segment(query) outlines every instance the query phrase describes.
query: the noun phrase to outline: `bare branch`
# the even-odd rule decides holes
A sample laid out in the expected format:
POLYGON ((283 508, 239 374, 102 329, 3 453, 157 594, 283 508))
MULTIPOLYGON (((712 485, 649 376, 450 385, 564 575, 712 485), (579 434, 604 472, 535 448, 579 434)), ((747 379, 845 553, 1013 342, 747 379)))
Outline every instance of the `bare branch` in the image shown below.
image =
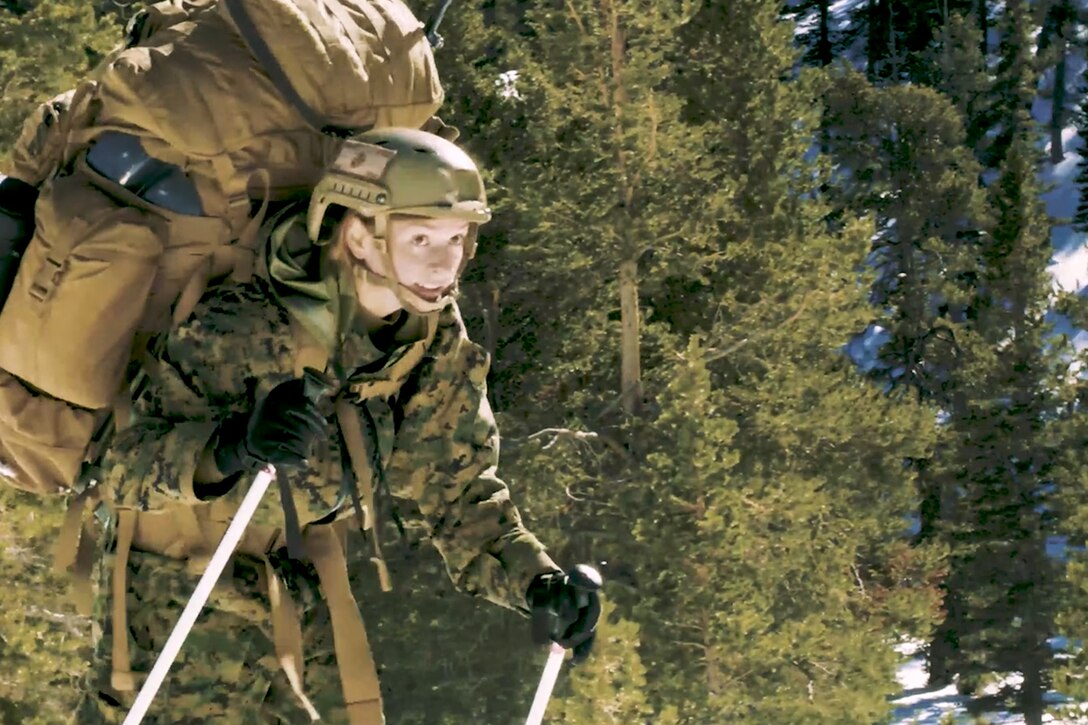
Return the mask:
POLYGON ((654 99, 654 94, 651 88, 648 93, 647 108, 650 121, 650 130, 648 148, 646 161, 651 162, 655 159, 657 152, 657 147, 658 131, 660 123, 660 117, 654 99))
POLYGON ((561 440, 572 440, 578 442, 596 441, 599 437, 597 433, 590 431, 580 431, 564 428, 546 428, 528 436, 526 440, 536 440, 545 436, 552 436, 551 440, 543 445, 543 449, 548 449, 552 447, 561 440))
POLYGON ((27 614, 40 619, 44 619, 62 625, 66 631, 74 637, 79 638, 87 637, 86 633, 80 630, 80 625, 85 623, 86 618, 76 615, 67 615, 51 611, 35 605, 31 605, 26 610, 27 614))
POLYGON ((859 570, 856 564, 852 564, 851 569, 854 575, 860 591, 864 599, 869 599, 864 583, 859 570))
POLYGON ((584 37, 587 35, 585 26, 579 13, 570 0, 566 0, 565 5, 567 10, 580 33, 584 37))
POLYGON ((704 359, 704 363, 707 364, 711 363, 728 356, 744 345, 749 342, 749 338, 743 338, 723 351, 711 349, 706 352, 710 353, 704 359))

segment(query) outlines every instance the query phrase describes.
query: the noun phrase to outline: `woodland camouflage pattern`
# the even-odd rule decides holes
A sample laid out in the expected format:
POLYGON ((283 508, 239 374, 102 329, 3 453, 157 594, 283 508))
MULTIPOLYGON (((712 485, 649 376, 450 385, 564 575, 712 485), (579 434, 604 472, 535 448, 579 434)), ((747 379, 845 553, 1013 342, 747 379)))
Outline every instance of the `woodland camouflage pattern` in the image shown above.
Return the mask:
MULTIPOLYGON (((387 328, 372 339, 358 332, 348 333, 327 373, 338 381, 339 392, 322 399, 329 430, 304 469, 287 470, 301 526, 353 517, 346 460, 330 400, 337 395, 350 395, 366 429, 371 419, 384 467, 380 496, 409 530, 431 541, 444 559, 449 576, 460 590, 527 614, 525 592, 536 574, 559 569, 522 523, 505 484, 496 476, 499 436, 486 396, 487 354, 469 339, 455 304, 442 311, 436 335, 421 363, 399 380, 389 380, 388 367, 410 344, 409 324, 387 328)), ((117 434, 102 463, 101 495, 116 506, 150 510, 195 503, 191 476, 220 419, 252 409, 256 398, 293 376, 299 346, 285 310, 273 303, 265 282, 257 280, 245 285, 218 288, 201 302, 191 318, 169 334, 149 389, 136 401, 134 423, 117 434)), ((173 707, 191 722, 194 702, 208 719, 230 711, 229 722, 256 715, 257 703, 266 702, 258 722, 306 721, 275 661, 264 596, 245 572, 244 557, 236 556, 233 596, 214 596, 152 708, 173 707)), ((146 673, 194 586, 199 572, 187 573, 185 563, 134 550, 130 553, 129 609, 133 670, 146 673)), ((325 607, 306 602, 306 590, 318 595, 316 574, 296 571, 284 575, 304 614, 307 693, 327 718, 325 702, 341 702, 325 607)), ((97 671, 76 722, 120 722, 125 711, 95 693, 109 693, 109 557, 101 559, 97 671)), ((284 526, 279 497, 270 492, 254 517, 254 525, 284 526)), ((375 575, 369 564, 352 564, 352 577, 375 575)), ((248 479, 226 495, 238 504, 246 492, 248 479)))
MULTIPOLYGON (((309 718, 299 705, 276 658, 267 623, 271 608, 260 580, 263 564, 237 555, 196 623, 146 717, 144 722, 233 723, 258 725, 307 722, 309 718)), ((132 552, 129 561, 127 608, 133 671, 149 672, 196 585, 198 574, 187 570, 185 562, 143 552, 132 552)), ((302 627, 307 695, 322 715, 322 722, 347 725, 327 608, 321 605, 316 574, 309 565, 284 559, 275 563, 298 609, 302 627)), ((109 597, 100 597, 94 606, 97 666, 90 672, 84 696, 73 719, 73 725, 92 723, 122 723, 137 694, 113 691, 110 680, 109 645, 113 627, 109 597)), ((105 588, 113 563, 112 554, 102 558, 105 588)))

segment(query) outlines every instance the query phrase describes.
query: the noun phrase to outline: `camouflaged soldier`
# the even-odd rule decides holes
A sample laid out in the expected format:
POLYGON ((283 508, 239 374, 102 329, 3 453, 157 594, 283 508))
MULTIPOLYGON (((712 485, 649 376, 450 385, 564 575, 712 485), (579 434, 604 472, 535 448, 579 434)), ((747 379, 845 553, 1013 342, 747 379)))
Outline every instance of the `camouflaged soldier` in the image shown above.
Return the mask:
POLYGON ((97 666, 75 719, 79 724, 122 720, 143 672, 148 672, 261 461, 277 465, 287 495, 266 497, 148 715, 156 722, 298 722, 318 714, 327 722, 382 723, 380 694, 362 623, 348 584, 342 540, 350 527, 366 529, 378 577, 388 586, 373 516, 376 495, 389 495, 399 511, 425 529, 458 589, 527 614, 544 612, 553 623, 547 636, 585 657, 591 644, 600 604, 595 594, 579 587, 547 556, 541 543, 525 528, 504 484, 496 475, 499 439, 484 387, 489 357, 469 339, 452 293, 475 248, 478 227, 490 217, 478 168, 457 145, 422 131, 386 128, 347 142, 306 206, 286 209, 269 221, 262 276, 248 285, 217 287, 157 348, 149 387, 136 402, 133 422, 116 436, 103 461, 100 490, 117 514, 96 610, 101 624, 97 666), (323 394, 316 395, 299 373, 307 367, 325 370, 323 394))

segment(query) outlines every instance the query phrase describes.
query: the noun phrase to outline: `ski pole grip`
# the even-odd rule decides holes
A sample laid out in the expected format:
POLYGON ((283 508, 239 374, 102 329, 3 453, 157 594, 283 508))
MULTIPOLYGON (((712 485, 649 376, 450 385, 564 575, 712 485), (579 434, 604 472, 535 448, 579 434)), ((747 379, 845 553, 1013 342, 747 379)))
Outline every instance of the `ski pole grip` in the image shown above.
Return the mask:
POLYGON ((603 578, 597 569, 587 564, 578 564, 570 571, 569 576, 571 583, 581 588, 593 591, 601 589, 603 585, 603 578))

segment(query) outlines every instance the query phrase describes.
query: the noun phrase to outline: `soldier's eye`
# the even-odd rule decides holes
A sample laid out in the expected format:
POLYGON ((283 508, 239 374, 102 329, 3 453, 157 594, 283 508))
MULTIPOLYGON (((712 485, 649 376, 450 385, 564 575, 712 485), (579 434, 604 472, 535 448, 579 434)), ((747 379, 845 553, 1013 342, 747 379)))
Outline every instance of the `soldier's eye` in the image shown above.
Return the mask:
POLYGON ((457 234, 450 238, 449 245, 456 246, 462 246, 466 239, 466 234, 457 234))
POLYGON ((429 238, 425 235, 421 234, 416 234, 411 239, 411 243, 416 246, 426 246, 429 242, 429 238))

